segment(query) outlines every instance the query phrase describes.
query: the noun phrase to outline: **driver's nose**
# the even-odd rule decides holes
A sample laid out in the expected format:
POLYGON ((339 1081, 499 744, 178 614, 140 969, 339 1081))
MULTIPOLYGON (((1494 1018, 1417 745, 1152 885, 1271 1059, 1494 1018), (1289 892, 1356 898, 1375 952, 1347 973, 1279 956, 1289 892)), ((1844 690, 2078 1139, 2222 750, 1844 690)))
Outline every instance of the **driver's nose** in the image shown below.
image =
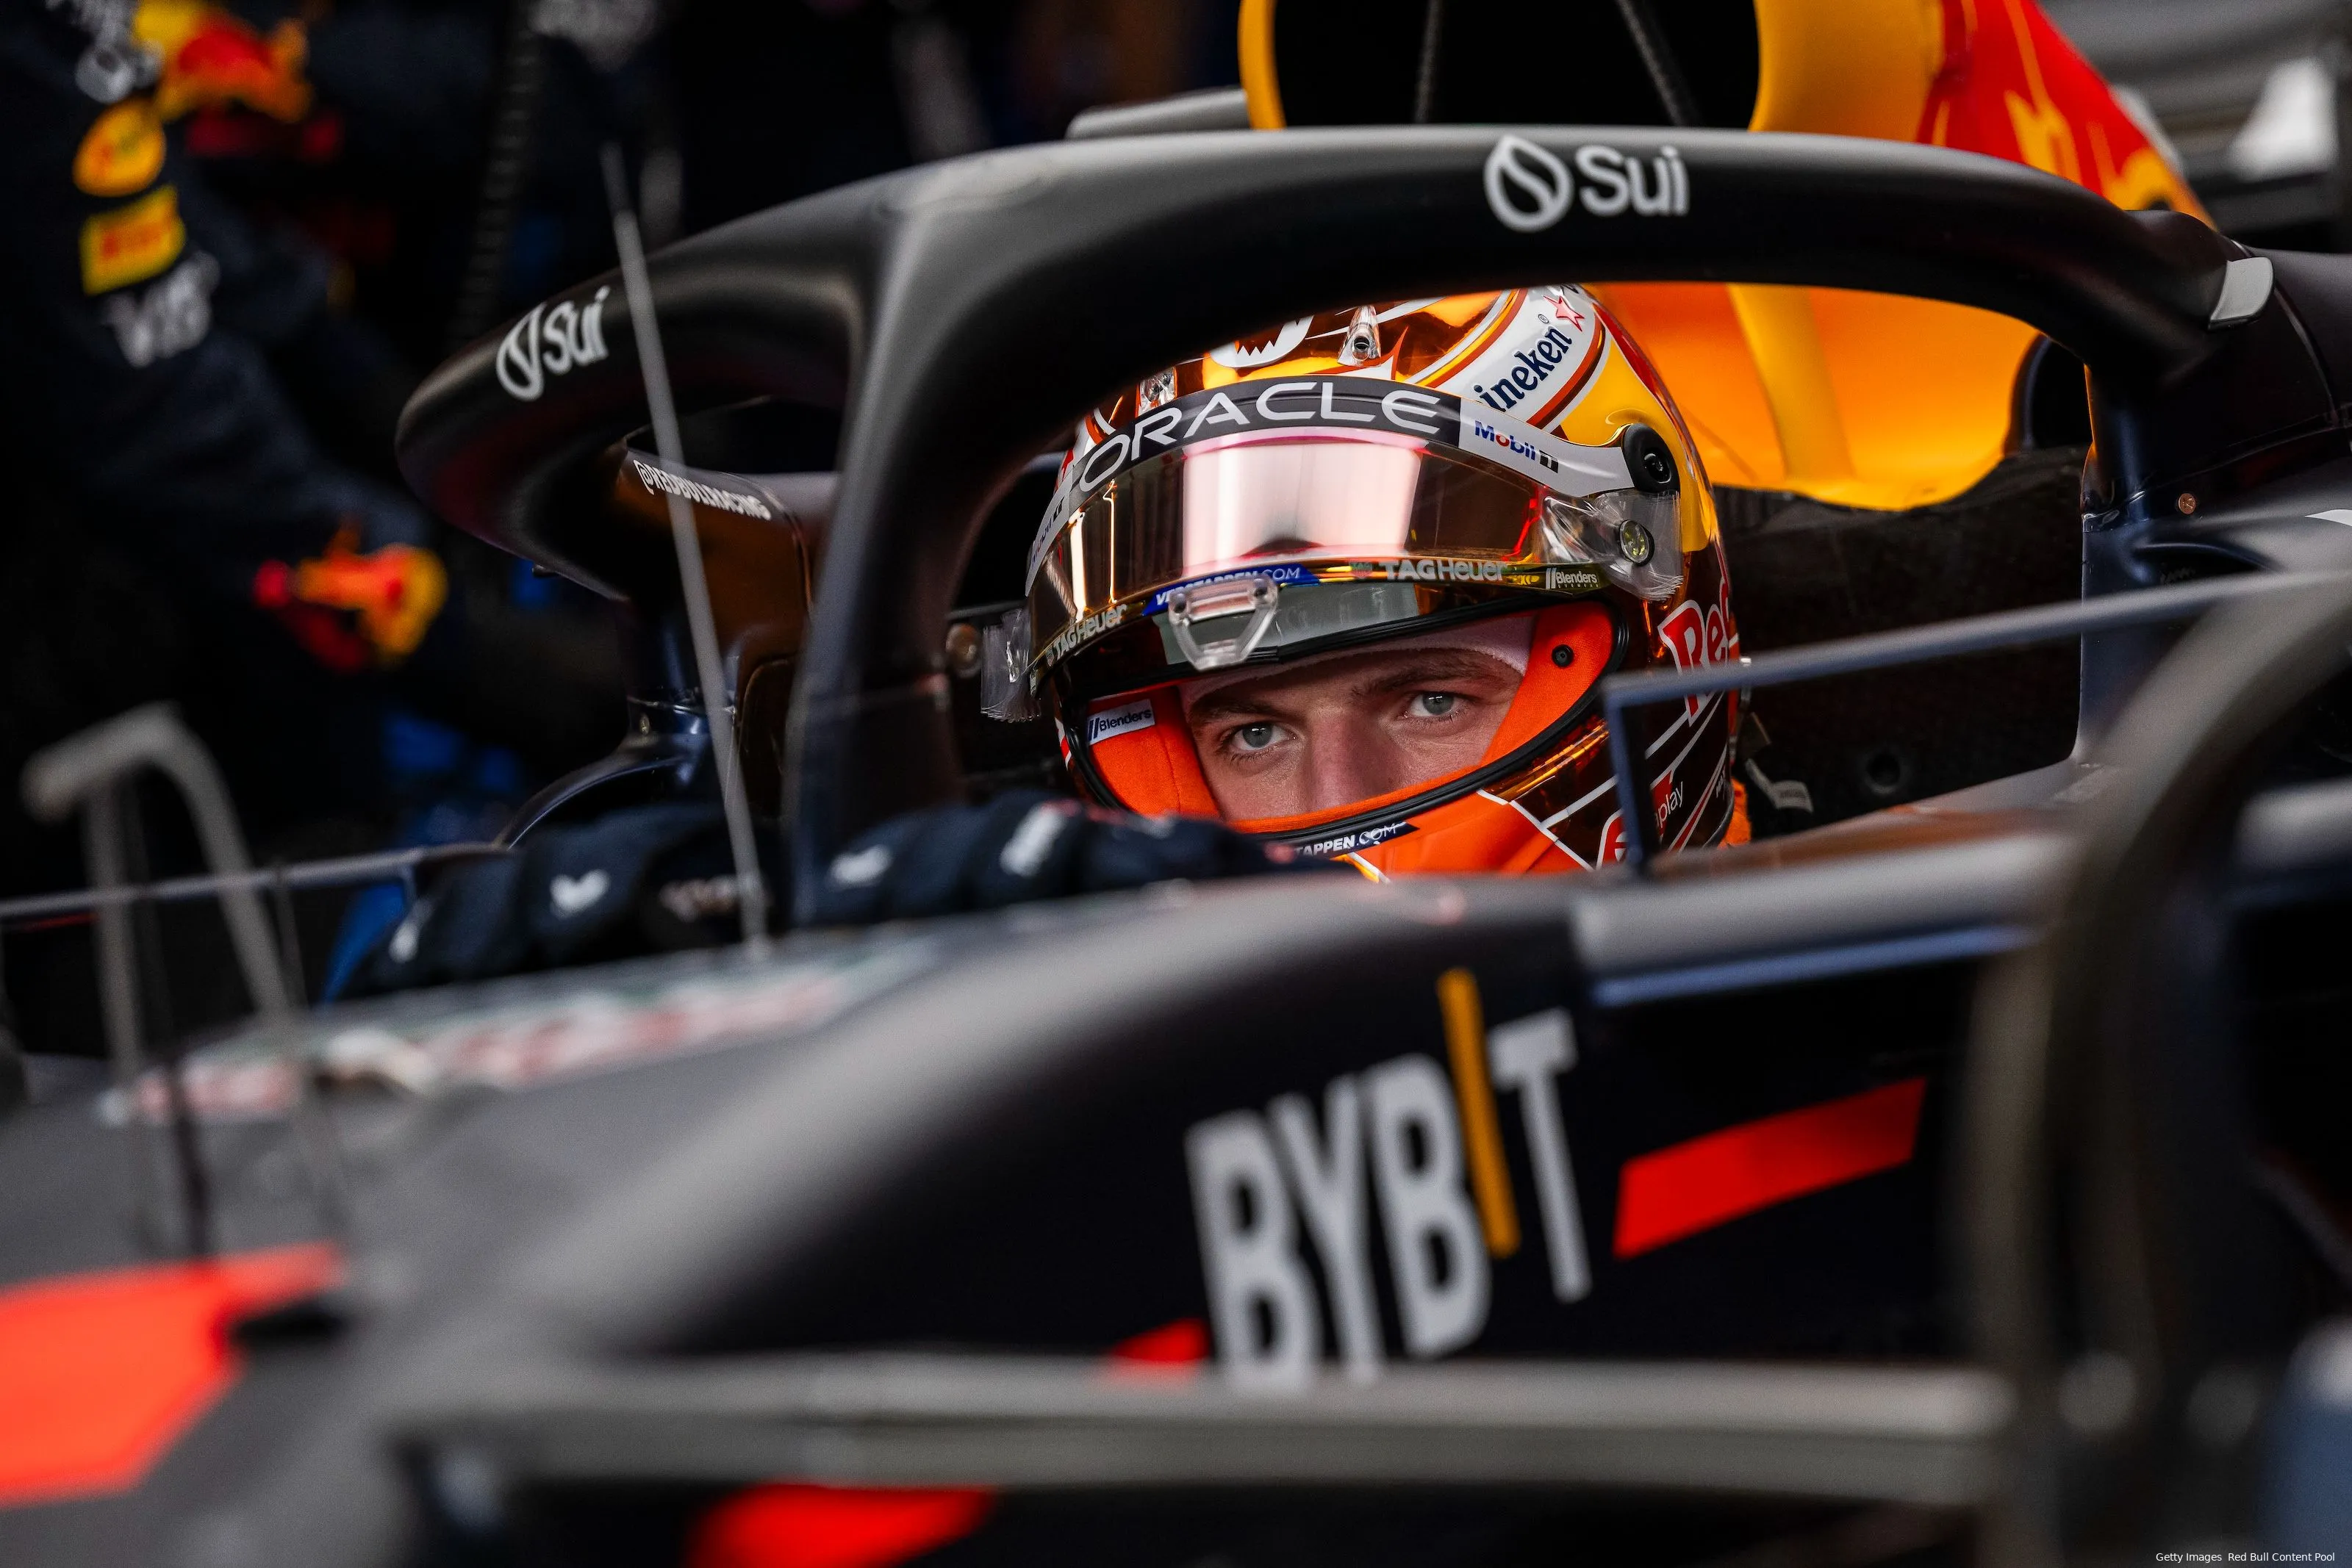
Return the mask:
POLYGON ((1307 800, 1297 809, 1300 814, 1328 811, 1385 795, 1414 781, 1409 775, 1410 761, 1374 717, 1356 706, 1319 706, 1307 720, 1305 736, 1307 800))

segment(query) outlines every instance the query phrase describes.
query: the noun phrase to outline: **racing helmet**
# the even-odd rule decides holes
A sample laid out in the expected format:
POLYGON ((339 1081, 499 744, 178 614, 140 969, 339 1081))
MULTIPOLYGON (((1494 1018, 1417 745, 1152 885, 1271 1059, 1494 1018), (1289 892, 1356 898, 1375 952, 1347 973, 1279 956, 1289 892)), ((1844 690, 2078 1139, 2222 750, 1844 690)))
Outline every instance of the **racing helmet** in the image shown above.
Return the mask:
MULTIPOLYGON (((1418 872, 1571 872, 1622 858, 1625 841, 1597 687, 1608 673, 1653 665, 1687 667, 1736 658, 1738 640, 1710 492, 1689 434, 1654 370, 1602 307, 1578 287, 1552 287, 1375 305, 1305 316, 1149 377, 1084 419, 1027 559, 1026 634, 1008 633, 999 654, 1013 704, 1050 708, 1074 781, 1097 803, 1146 814, 1208 815, 1312 857, 1345 857, 1373 878, 1418 872)), ((1674 848, 1745 839, 1746 815, 1731 774, 1737 699, 1709 696, 1654 719, 1651 787, 1660 844, 1674 848)))

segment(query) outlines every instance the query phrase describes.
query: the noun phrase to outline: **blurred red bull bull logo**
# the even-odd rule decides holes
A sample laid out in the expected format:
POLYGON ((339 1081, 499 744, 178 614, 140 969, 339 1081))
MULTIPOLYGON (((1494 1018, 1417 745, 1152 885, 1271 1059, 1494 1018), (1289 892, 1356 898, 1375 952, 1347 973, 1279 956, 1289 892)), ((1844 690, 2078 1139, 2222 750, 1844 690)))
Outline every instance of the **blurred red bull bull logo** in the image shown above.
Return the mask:
POLYGON ((169 121, 198 110, 236 104, 290 124, 310 112, 313 94, 305 76, 308 41, 299 22, 281 20, 266 37, 226 10, 195 0, 142 0, 132 21, 133 35, 156 53, 163 64, 155 103, 163 119, 169 121))
POLYGON ((446 599, 446 571, 430 550, 399 544, 360 554, 348 529, 337 536, 320 556, 295 563, 265 560, 256 573, 252 594, 255 604, 276 614, 307 652, 328 668, 341 674, 396 664, 417 648, 446 599))

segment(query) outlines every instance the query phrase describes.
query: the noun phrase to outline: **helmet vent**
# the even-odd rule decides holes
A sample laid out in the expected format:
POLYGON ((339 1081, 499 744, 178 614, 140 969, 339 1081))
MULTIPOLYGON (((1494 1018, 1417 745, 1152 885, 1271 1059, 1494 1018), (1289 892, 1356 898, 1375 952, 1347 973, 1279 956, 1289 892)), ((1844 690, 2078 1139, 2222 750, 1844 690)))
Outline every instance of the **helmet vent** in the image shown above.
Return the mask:
POLYGON ((1254 575, 1233 580, 1171 591, 1166 597, 1167 622, 1179 649, 1197 671, 1209 672, 1238 664, 1248 659, 1276 623, 1281 586, 1269 576, 1254 575), (1217 634, 1209 631, 1212 622, 1217 625, 1217 634))
POLYGON ((1340 363, 1353 367, 1378 360, 1382 352, 1378 313, 1374 306, 1365 305, 1357 309, 1347 329, 1338 357, 1340 363))

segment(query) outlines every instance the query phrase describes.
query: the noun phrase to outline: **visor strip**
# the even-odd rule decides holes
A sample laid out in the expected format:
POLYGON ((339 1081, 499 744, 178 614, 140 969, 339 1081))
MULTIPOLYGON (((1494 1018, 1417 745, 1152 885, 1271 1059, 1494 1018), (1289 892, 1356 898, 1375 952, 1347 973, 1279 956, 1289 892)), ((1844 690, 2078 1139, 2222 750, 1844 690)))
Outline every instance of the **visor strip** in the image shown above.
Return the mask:
POLYGON ((1407 436, 1501 465, 1560 494, 1590 495, 1634 487, 1622 448, 1574 444, 1494 409, 1448 392, 1361 376, 1318 376, 1209 388, 1149 412, 1073 456, 1066 465, 1029 553, 1023 591, 1031 591, 1053 543, 1078 510, 1139 463, 1201 443, 1249 433, 1360 438, 1370 431, 1407 436))

